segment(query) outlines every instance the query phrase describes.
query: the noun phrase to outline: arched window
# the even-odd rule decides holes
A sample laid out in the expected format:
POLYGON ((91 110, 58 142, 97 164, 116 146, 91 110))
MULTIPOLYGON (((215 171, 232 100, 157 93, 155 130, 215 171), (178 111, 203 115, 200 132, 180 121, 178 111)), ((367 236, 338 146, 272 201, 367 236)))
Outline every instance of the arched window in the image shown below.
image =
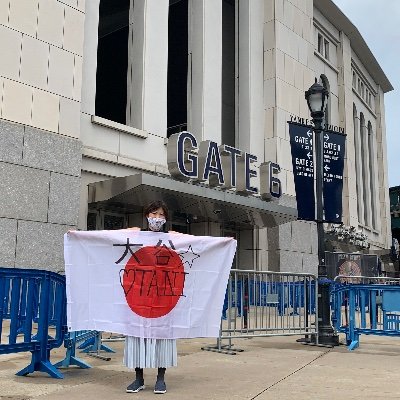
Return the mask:
POLYGON ((360 138, 360 125, 356 107, 353 103, 353 115, 354 137, 354 152, 355 156, 354 158, 355 162, 356 182, 357 206, 357 213, 359 222, 363 224, 364 218, 363 203, 362 199, 363 199, 362 171, 361 141, 360 138))
POLYGON ((369 178, 370 176, 369 188, 371 195, 371 220, 372 226, 375 230, 377 227, 377 217, 376 194, 377 193, 376 186, 376 156, 375 139, 373 131, 371 122, 369 121, 367 126, 368 136, 369 163, 369 178))
POLYGON ((360 126, 361 148, 362 170, 362 177, 363 195, 362 199, 364 204, 364 223, 367 227, 371 225, 371 204, 370 181, 369 158, 369 149, 368 134, 364 114, 360 112, 360 126))

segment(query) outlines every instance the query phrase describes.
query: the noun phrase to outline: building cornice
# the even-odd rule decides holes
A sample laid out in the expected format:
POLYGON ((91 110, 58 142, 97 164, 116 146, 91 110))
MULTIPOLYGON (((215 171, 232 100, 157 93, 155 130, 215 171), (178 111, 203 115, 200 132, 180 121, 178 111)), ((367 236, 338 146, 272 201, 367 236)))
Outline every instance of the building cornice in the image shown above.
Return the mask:
POLYGON ((314 0, 314 5, 330 23, 336 27, 339 31, 343 31, 350 40, 352 49, 368 71, 374 80, 382 89, 385 93, 394 89, 378 62, 358 30, 354 25, 332 0, 314 0))

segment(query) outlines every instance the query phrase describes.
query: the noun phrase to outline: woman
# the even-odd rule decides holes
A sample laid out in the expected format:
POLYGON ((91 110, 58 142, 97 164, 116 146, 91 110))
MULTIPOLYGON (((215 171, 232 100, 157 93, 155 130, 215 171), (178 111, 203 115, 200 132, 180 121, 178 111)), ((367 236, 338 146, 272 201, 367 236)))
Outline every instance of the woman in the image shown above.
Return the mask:
MULTIPOLYGON (((129 368, 135 368, 136 376, 134 381, 127 387, 126 392, 131 393, 136 393, 145 388, 143 372, 143 368, 158 368, 158 372, 155 386, 154 393, 161 394, 166 393, 166 386, 164 376, 167 367, 177 366, 177 348, 175 339, 161 339, 143 338, 127 336, 125 342, 124 357, 123 361, 125 366, 129 368)), ((148 205, 144 212, 148 222, 148 228, 150 231, 157 232, 163 231, 165 223, 168 217, 168 209, 165 203, 161 201, 155 201, 148 205)), ((130 228, 136 230, 140 230, 140 228, 130 228)))

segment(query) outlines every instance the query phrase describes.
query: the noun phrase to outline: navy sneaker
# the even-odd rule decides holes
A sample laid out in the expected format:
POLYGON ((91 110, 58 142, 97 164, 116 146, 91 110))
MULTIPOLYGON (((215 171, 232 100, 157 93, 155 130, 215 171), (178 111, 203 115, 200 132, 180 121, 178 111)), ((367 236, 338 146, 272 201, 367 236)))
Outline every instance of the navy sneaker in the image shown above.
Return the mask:
POLYGON ((155 385, 154 392, 156 394, 162 394, 166 393, 166 385, 164 381, 162 380, 157 380, 155 385))
POLYGON ((140 391, 141 390, 145 389, 144 381, 143 379, 141 380, 137 379, 129 385, 126 390, 127 393, 136 393, 140 391))

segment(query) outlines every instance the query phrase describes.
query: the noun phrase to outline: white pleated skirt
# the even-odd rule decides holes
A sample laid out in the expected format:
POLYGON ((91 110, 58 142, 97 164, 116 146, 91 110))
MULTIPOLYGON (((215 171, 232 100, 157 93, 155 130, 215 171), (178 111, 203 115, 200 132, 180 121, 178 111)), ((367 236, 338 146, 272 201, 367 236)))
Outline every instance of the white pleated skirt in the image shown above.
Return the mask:
POLYGON ((126 336, 125 340, 125 344, 123 362, 124 365, 129 368, 167 368, 177 366, 177 348, 175 339, 158 339, 142 338, 130 336, 126 336))

